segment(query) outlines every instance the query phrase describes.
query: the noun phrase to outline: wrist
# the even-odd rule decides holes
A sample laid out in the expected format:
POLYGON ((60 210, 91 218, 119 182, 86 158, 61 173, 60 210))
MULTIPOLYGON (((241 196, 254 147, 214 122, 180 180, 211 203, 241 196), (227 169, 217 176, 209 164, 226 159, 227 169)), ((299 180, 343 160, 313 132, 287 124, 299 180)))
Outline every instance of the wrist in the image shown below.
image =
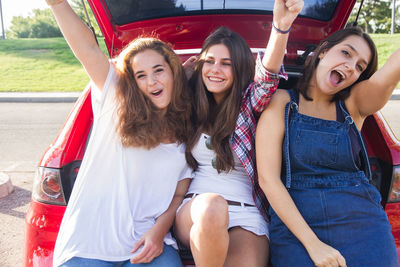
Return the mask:
POLYGON ((306 238, 307 239, 303 241, 303 244, 307 251, 310 252, 314 251, 317 246, 318 248, 321 242, 317 236, 315 236, 311 235, 310 237, 306 238))
POLYGON ((278 25, 272 21, 272 28, 279 33, 284 34, 285 34, 289 33, 291 29, 291 25, 287 26, 282 25, 278 25))
POLYGON ((46 3, 50 6, 58 5, 59 4, 63 2, 65 0, 46 0, 46 3))

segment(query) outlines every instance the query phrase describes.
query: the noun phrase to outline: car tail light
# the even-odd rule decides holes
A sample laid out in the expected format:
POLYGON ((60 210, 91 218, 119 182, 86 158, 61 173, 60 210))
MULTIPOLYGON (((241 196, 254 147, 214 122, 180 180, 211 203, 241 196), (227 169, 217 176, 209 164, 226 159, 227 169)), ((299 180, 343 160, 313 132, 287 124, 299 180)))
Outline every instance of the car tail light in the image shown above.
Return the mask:
POLYGON ((392 180, 388 202, 400 202, 400 166, 394 166, 393 171, 392 180))
POLYGON ((32 197, 37 201, 57 205, 66 205, 65 197, 63 191, 63 189, 60 177, 60 171, 57 169, 48 168, 42 167, 38 167, 34 180, 33 186, 32 197))

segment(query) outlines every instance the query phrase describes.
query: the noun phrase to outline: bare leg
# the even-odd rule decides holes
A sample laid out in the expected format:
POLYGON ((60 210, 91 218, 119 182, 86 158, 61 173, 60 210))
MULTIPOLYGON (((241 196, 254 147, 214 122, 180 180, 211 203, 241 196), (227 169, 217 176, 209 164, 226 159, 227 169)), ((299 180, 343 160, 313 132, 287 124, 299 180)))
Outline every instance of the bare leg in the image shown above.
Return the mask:
POLYGON ((224 198, 217 194, 210 193, 206 193, 197 196, 182 207, 178 213, 176 218, 175 227, 177 236, 184 245, 190 247, 197 267, 222 267, 225 261, 228 249, 229 242, 228 229, 229 218, 228 213, 228 205, 224 198))
POLYGON ((268 263, 269 255, 269 242, 267 236, 258 236, 244 229, 239 227, 235 227, 229 231, 229 245, 228 254, 224 266, 227 267, 239 267, 243 266, 262 267, 266 267, 268 263))

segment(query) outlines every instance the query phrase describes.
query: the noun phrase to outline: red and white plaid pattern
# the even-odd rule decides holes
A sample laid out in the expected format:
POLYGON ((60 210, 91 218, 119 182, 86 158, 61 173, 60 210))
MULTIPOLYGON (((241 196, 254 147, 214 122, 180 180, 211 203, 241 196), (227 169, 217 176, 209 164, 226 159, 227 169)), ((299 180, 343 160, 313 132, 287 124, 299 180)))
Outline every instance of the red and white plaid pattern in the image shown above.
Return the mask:
POLYGON ((233 150, 241 162, 247 173, 252 183, 253 189, 253 197, 256 205, 263 216, 267 219, 268 203, 266 197, 259 185, 257 175, 255 155, 255 142, 256 124, 261 113, 270 101, 271 97, 276 90, 281 77, 287 80, 287 75, 282 65, 279 74, 272 73, 265 69, 262 63, 262 54, 259 52, 256 62, 256 71, 254 80, 244 92, 241 106, 236 125, 235 130, 231 137, 231 145, 233 150))

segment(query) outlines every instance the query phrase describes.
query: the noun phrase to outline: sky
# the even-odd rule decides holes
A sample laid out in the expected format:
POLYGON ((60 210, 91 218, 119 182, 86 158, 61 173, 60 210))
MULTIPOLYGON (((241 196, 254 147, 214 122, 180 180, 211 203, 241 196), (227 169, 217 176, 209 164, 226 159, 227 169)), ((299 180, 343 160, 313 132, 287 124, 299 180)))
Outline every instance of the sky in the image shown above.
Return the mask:
MULTIPOLYGON (((47 7, 45 0, 0 0, 1 2, 2 8, 3 20, 5 31, 11 26, 11 20, 13 16, 24 16, 24 17, 28 16, 31 11, 36 8, 43 9, 47 7)), ((0 27, 0 31, 1 33, 1 29, 0 27)))

